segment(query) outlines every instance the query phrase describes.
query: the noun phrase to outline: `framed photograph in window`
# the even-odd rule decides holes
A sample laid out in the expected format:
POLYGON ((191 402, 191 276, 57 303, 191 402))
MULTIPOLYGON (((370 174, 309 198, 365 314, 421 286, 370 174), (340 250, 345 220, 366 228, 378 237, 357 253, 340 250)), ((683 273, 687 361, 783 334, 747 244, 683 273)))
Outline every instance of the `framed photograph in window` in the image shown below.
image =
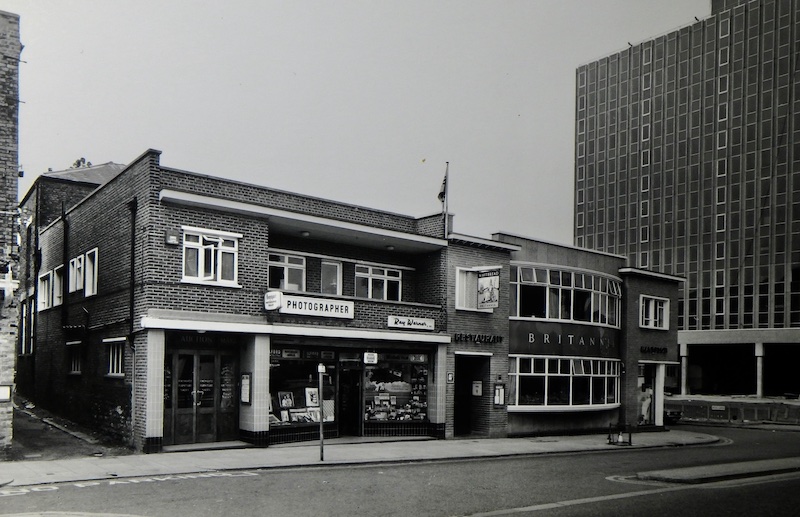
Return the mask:
POLYGON ((281 408, 292 408, 295 406, 293 394, 292 392, 279 391, 278 393, 279 403, 281 408))
POLYGON ((305 390, 305 402, 307 407, 319 407, 319 393, 318 388, 314 388, 306 387, 305 390))

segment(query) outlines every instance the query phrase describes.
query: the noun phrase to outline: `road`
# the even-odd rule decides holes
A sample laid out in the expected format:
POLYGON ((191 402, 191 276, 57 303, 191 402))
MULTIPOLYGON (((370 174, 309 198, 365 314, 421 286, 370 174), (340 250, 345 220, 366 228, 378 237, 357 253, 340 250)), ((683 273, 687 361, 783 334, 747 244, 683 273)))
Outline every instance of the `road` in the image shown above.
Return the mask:
POLYGON ((641 450, 620 448, 608 452, 552 455, 500 459, 361 466, 222 472, 189 476, 169 476, 14 488, 0 498, 0 515, 49 511, 162 516, 188 515, 199 516, 234 515, 350 516, 551 515, 750 515, 755 514, 792 515, 800 505, 800 474, 698 486, 646 483, 633 479, 636 472, 710 464, 800 456, 800 436, 799 432, 692 426, 692 430, 719 435, 724 441, 713 446, 641 450))

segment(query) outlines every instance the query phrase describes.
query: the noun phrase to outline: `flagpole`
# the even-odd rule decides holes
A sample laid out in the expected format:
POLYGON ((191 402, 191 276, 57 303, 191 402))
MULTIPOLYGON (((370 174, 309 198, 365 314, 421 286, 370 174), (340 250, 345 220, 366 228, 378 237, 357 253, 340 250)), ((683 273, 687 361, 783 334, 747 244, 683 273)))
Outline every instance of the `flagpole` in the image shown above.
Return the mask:
POLYGON ((444 233, 445 239, 449 233, 448 228, 448 206, 449 174, 449 160, 446 164, 445 181, 444 188, 443 213, 444 233))

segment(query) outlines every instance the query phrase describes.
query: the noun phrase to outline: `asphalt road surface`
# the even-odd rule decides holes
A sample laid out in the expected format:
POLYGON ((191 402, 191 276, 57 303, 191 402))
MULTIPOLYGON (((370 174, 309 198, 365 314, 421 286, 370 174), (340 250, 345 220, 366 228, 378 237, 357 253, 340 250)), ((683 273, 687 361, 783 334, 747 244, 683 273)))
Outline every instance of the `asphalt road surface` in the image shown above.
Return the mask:
POLYGON ((96 482, 6 488, 0 491, 0 515, 37 512, 78 512, 82 514, 119 514, 148 516, 287 515, 296 516, 362 516, 549 515, 797 515, 800 504, 800 474, 790 474, 701 485, 681 485, 636 481, 635 474, 642 471, 795 456, 800 456, 800 432, 691 427, 724 438, 715 446, 666 448, 646 450, 620 449, 596 453, 562 454, 473 461, 431 462, 353 467, 332 467, 219 472, 193 475, 105 480, 96 482))

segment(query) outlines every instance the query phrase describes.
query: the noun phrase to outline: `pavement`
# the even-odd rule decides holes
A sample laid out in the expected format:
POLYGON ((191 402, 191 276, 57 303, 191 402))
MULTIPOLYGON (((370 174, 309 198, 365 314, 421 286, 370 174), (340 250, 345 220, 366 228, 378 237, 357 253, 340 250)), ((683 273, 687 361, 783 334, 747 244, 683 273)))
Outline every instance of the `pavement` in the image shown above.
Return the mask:
MULTIPOLYGON (((15 437, 7 462, 0 461, 0 493, 20 487, 60 483, 86 483, 125 478, 169 477, 176 478, 229 476, 236 471, 278 468, 301 468, 513 457, 555 454, 708 445, 721 441, 718 437, 685 429, 632 434, 630 446, 611 443, 607 434, 515 438, 403 439, 328 439, 321 446, 319 441, 254 448, 242 442, 208 445, 214 449, 198 450, 182 450, 178 447, 159 454, 142 454, 114 445, 70 423, 58 420, 35 408, 21 406, 15 410, 15 437)), ((729 464, 639 473, 639 479, 680 483, 698 483, 754 475, 800 471, 800 457, 743 464, 729 464)))

